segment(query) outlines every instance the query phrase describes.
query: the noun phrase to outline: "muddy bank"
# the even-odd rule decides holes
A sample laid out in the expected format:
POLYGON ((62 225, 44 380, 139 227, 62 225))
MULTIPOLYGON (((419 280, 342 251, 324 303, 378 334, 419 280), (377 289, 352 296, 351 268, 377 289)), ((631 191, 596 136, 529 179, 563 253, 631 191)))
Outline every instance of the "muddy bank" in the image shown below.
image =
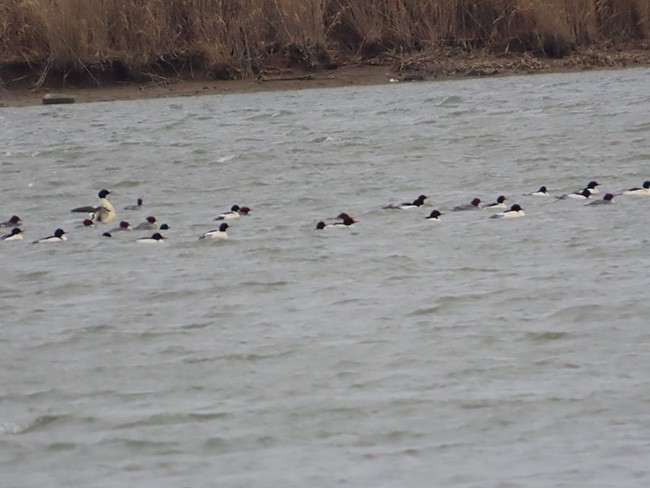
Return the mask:
POLYGON ((37 105, 42 103, 43 96, 49 93, 63 93, 74 96, 77 103, 103 101, 126 100, 279 90, 289 90, 389 83, 452 79, 466 77, 484 77, 614 68, 650 66, 650 43, 640 42, 595 49, 578 49, 560 58, 536 55, 529 52, 519 53, 506 52, 496 54, 487 50, 464 51, 457 49, 443 49, 411 56, 383 56, 361 64, 351 63, 338 66, 319 66, 309 70, 284 67, 269 67, 254 79, 234 80, 213 80, 199 72, 162 71, 130 81, 121 81, 110 72, 100 79, 96 76, 81 77, 77 79, 64 79, 51 76, 43 81, 39 72, 22 66, 0 65, 0 107, 37 105))

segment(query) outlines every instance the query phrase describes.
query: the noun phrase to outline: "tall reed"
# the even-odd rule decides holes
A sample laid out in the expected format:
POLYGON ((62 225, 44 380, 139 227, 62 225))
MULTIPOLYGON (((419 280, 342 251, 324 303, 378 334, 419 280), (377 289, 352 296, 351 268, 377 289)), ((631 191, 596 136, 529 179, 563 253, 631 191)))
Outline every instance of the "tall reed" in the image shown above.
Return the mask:
POLYGON ((118 66, 133 73, 167 64, 176 69, 191 68, 223 77, 243 77, 256 75, 272 57, 312 67, 329 58, 373 58, 385 52, 405 53, 452 45, 466 50, 479 47, 537 49, 550 40, 582 45, 643 39, 650 37, 650 0, 239 0, 1 0, 0 5, 0 63, 25 63, 41 67, 47 64, 60 71, 82 70, 90 66, 112 69, 118 66))

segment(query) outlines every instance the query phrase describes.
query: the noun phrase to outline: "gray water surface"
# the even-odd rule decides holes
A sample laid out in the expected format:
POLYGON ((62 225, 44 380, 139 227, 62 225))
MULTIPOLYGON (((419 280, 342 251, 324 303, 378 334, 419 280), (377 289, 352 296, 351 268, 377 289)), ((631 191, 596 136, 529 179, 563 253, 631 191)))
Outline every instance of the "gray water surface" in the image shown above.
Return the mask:
POLYGON ((650 177, 650 69, 599 72, 60 106, 0 109, 0 222, 17 213, 23 220, 24 242, 0 242, 2 269, 0 287, 0 467, 2 487, 333 487, 473 487, 648 486, 650 438, 650 295, 650 197, 617 196, 611 206, 586 206, 583 202, 522 196, 545 184, 555 196, 580 189, 590 180, 599 180, 602 193, 640 185, 650 177), (147 232, 122 233, 106 240, 100 234, 114 224, 94 229, 76 228, 82 217, 69 209, 95 203, 98 190, 108 188, 120 218, 136 224, 150 214, 171 226, 165 245, 146 246, 133 242, 147 232), (450 209, 475 197, 491 203, 501 193, 525 207, 526 218, 510 221, 489 219, 493 211, 454 213, 450 209), (225 242, 200 242, 197 236, 219 224, 211 219, 235 203, 252 207, 252 215, 233 222, 225 242), (346 211, 360 221, 352 228, 317 232, 315 223, 346 211), (408 211, 384 210, 383 205, 415 199, 421 193, 429 194, 428 207, 408 211), (30 245, 60 226, 70 233, 68 242, 54 245, 30 245), (446 213, 438 224, 423 220, 434 207, 446 213), (121 211, 139 196, 146 202, 140 212, 121 211))

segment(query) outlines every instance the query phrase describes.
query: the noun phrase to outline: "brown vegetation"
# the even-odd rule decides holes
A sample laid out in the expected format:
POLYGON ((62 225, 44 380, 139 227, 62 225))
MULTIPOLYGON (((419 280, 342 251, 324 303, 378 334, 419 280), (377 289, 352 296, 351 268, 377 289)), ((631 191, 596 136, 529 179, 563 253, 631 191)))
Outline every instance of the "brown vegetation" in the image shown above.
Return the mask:
POLYGON ((578 48, 647 39, 650 35, 650 0, 230 0, 1 0, 0 5, 0 87, 19 71, 27 72, 36 86, 54 78, 63 84, 83 80, 99 85, 103 80, 122 81, 162 80, 161 75, 176 74, 185 78, 232 79, 279 76, 288 69, 315 71, 353 62, 375 63, 390 60, 397 69, 415 70, 425 62, 430 66, 441 55, 458 54, 464 57, 477 50, 498 54, 523 53, 552 58, 563 58, 578 48))

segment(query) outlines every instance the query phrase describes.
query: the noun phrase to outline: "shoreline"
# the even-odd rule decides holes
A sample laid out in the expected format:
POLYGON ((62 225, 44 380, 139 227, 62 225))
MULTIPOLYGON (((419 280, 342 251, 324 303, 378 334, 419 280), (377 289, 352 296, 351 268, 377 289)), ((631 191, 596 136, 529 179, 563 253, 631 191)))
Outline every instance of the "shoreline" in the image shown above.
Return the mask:
POLYGON ((41 105, 45 94, 63 94, 74 97, 76 103, 119 101, 223 94, 294 90, 351 86, 380 85, 393 81, 406 82, 445 80, 482 77, 497 77, 532 74, 588 71, 598 69, 615 69, 650 66, 650 44, 643 43, 602 49, 581 49, 564 58, 556 59, 535 56, 529 53, 506 53, 496 54, 485 51, 421 53, 408 58, 387 58, 366 64, 346 64, 331 70, 314 71, 282 70, 280 75, 264 74, 256 79, 224 80, 194 79, 182 76, 158 77, 158 82, 139 83, 131 82, 113 82, 91 87, 59 86, 55 83, 47 83, 37 90, 33 89, 25 76, 15 80, 0 82, 0 107, 20 107, 41 105))

